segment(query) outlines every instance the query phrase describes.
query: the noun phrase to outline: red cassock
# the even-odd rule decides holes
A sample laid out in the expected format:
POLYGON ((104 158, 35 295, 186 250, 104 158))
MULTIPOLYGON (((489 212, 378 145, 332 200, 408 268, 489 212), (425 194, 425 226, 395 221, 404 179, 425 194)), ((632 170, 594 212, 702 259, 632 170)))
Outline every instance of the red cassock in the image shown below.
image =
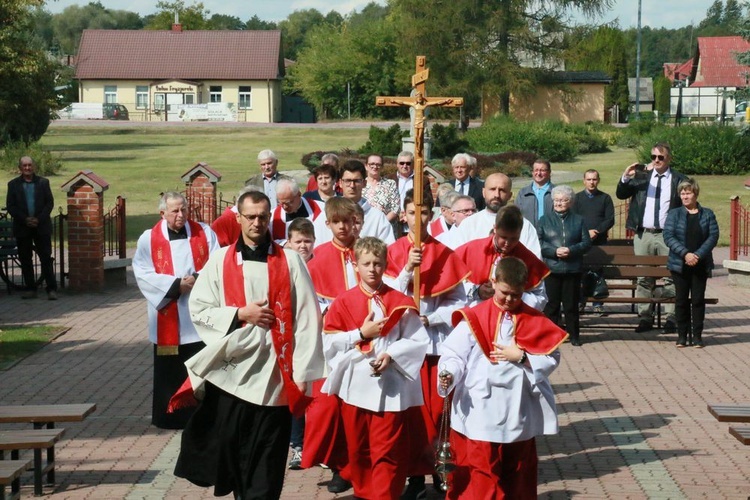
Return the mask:
MULTIPOLYGON (((421 370, 421 380, 425 404, 420 407, 414 407, 407 410, 407 431, 410 441, 409 449, 412 454, 409 463, 409 476, 432 474, 434 467, 434 446, 437 440, 443 408, 443 398, 437 393, 437 381, 439 357, 427 355, 421 370)), ((463 281, 469 277, 470 271, 464 262, 449 248, 436 240, 432 234, 424 239, 422 247, 422 262, 420 266, 420 298, 435 297, 448 293, 457 286, 462 286, 463 281)), ((410 233, 407 237, 399 239, 388 248, 388 264, 385 275, 394 279, 398 276, 408 262, 408 254, 415 244, 410 233)))
POLYGON ((217 237, 218 242, 221 247, 225 247, 238 241, 241 231, 241 227, 237 219, 237 212, 235 207, 228 207, 211 225, 211 229, 213 230, 217 237))
POLYGON ((471 241, 457 248, 455 252, 460 259, 468 266, 471 271, 470 282, 479 285, 489 282, 493 265, 498 257, 516 257, 524 262, 528 270, 528 278, 525 288, 526 292, 536 287, 549 275, 549 268, 536 255, 519 242, 512 251, 502 255, 497 252, 494 243, 494 236, 471 241))
MULTIPOLYGON (((324 380, 313 382, 312 388, 313 402, 307 407, 302 467, 307 468, 323 463, 336 470, 341 471, 343 477, 348 478, 348 459, 339 398, 320 393, 324 380)), ((353 260, 354 254, 351 248, 342 247, 333 242, 327 242, 315 249, 314 257, 308 262, 308 267, 316 293, 325 299, 332 300, 357 284, 348 283, 346 265, 353 260)))

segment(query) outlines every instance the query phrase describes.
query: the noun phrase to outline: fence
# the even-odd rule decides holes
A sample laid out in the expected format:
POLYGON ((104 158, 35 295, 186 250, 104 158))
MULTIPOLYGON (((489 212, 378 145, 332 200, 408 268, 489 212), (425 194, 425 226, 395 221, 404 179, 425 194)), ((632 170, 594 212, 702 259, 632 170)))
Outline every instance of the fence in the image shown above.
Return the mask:
POLYGON ((750 220, 750 211, 747 207, 742 205, 739 196, 733 196, 730 200, 730 260, 739 260, 740 255, 747 257, 750 244, 749 238, 750 220))
POLYGON ((121 259, 125 259, 127 254, 126 247, 127 234, 126 233, 126 202, 125 198, 118 196, 114 207, 107 212, 104 216, 104 240, 103 253, 104 257, 116 255, 121 259))
MULTIPOLYGON (((5 284, 8 291, 22 289, 24 286, 20 263, 15 242, 10 231, 11 218, 7 212, 0 210, 0 222, 8 230, 3 232, 3 251, 0 257, 0 278, 5 284)), ((61 207, 58 215, 52 217, 52 228, 53 232, 51 238, 54 271, 57 278, 59 288, 65 288, 68 272, 65 247, 66 241, 66 228, 67 214, 63 214, 61 207)), ((33 258, 33 265, 36 284, 41 285, 40 262, 35 252, 33 258)))

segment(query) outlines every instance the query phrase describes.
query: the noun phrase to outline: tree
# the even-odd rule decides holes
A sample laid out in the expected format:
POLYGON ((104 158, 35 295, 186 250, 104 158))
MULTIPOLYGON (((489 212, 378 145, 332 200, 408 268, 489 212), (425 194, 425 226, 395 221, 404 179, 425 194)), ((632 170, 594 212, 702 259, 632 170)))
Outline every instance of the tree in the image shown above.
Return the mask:
POLYGON ((46 55, 37 37, 33 33, 31 8, 41 6, 42 2, 37 0, 5 0, 0 7, 0 145, 20 141, 28 144, 39 139, 46 131, 50 123, 53 111, 56 107, 54 84, 56 66, 46 55))
POLYGON ((207 29, 216 30, 244 30, 247 26, 238 17, 221 14, 213 14, 207 23, 207 29))
POLYGON ((724 13, 724 7, 721 0, 715 0, 708 9, 706 13, 706 16, 703 21, 699 24, 699 28, 704 28, 714 26, 721 26, 724 13))
POLYGON ((275 22, 271 22, 262 20, 256 15, 255 15, 247 21, 246 21, 245 25, 245 29, 250 30, 276 30, 277 26, 275 22))
POLYGON ((624 34, 615 26, 605 26, 593 29, 586 27, 577 30, 571 36, 569 40, 570 47, 567 52, 566 67, 571 70, 594 71, 605 71, 612 79, 612 83, 606 87, 605 96, 605 107, 608 109, 617 104, 620 110, 620 116, 624 121, 629 109, 628 72, 626 51, 622 48, 626 46, 624 34))
MULTIPOLYGON (((750 10, 740 24, 739 31, 740 35, 746 40, 750 41, 750 10)), ((743 65, 748 66, 747 73, 750 74, 750 51, 746 51, 735 55, 738 62, 743 65)), ((743 89, 737 90, 735 94, 735 98, 737 102, 744 100, 750 100, 750 87, 746 87, 743 89)), ((750 133, 750 128, 748 128, 746 122, 745 126, 746 133, 750 133)))
POLYGON ((555 66, 562 56, 563 44, 562 34, 567 30, 566 22, 574 9, 590 16, 599 15, 612 4, 612 0, 549 0, 541 2, 533 0, 504 0, 492 2, 478 2, 474 0, 456 0, 440 3, 440 8, 424 9, 424 0, 392 0, 391 5, 394 16, 399 22, 399 40, 401 44, 401 53, 410 55, 425 54, 444 88, 464 91, 465 97, 477 99, 477 92, 498 96, 500 113, 506 114, 509 110, 511 93, 522 95, 533 91, 535 82, 546 68, 555 66))
POLYGON ((298 92, 315 107, 319 116, 331 118, 342 118, 348 115, 347 103, 348 99, 347 86, 351 89, 351 111, 353 116, 366 117, 392 117, 399 112, 396 108, 375 107, 375 96, 380 95, 402 95, 410 90, 407 85, 397 86, 393 75, 398 74, 396 34, 388 20, 382 18, 380 21, 352 26, 347 22, 337 29, 323 24, 315 28, 309 33, 305 44, 299 52, 296 63, 289 69, 288 80, 291 91, 298 92))
POLYGON ((158 13, 151 17, 145 29, 156 30, 170 30, 175 19, 175 12, 179 17, 179 22, 185 30, 202 30, 209 29, 208 15, 210 11, 206 10, 202 2, 193 3, 192 5, 186 6, 184 0, 175 0, 171 2, 165 0, 161 0, 157 3, 158 13))
POLYGON ((105 9, 100 2, 92 2, 84 6, 72 5, 52 17, 53 45, 58 46, 61 53, 66 54, 76 54, 83 29, 143 29, 143 22, 137 13, 126 11, 105 9))
POLYGON ((297 54, 304 44, 306 35, 315 27, 326 23, 324 16, 317 9, 306 9, 292 12, 286 19, 279 22, 278 27, 282 33, 284 57, 291 59, 296 60, 297 54))
POLYGON ((656 77, 653 82, 655 105, 655 110, 658 111, 660 116, 665 116, 670 114, 670 100, 671 84, 670 80, 663 76, 656 77))

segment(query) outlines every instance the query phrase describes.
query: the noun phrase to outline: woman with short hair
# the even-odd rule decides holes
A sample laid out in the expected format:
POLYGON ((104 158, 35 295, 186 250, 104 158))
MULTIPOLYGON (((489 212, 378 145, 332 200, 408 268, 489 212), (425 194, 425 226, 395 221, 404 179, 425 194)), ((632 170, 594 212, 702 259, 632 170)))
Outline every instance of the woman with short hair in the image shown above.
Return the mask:
POLYGON ((677 190, 684 206, 669 210, 663 232, 664 242, 670 248, 667 267, 671 272, 675 287, 675 313, 677 325, 678 339, 676 345, 680 348, 690 345, 700 348, 705 347, 702 337, 705 314, 705 292, 707 280, 713 268, 712 252, 718 241, 719 235, 719 227, 713 211, 698 204, 699 185, 694 179, 690 178, 679 184, 677 190))

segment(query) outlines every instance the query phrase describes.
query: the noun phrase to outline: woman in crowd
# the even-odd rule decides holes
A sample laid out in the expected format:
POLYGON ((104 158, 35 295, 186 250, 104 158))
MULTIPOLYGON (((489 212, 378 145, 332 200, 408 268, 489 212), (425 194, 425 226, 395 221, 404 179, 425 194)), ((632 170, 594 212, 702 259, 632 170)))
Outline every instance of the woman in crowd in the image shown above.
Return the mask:
POLYGON ((303 195, 306 199, 324 202, 332 197, 337 196, 335 189, 338 178, 338 170, 336 166, 328 163, 323 163, 314 169, 314 175, 317 187, 313 190, 306 191, 303 195))
POLYGON ((713 268, 712 252, 718 241, 719 235, 719 227, 713 211, 700 205, 697 201, 699 190, 698 182, 690 178, 678 184, 678 189, 683 206, 671 210, 668 214, 663 233, 665 244, 669 247, 668 268, 671 272, 675 286, 675 313, 677 325, 678 339, 676 344, 679 349, 689 344, 699 348, 704 347, 702 336, 705 313, 705 292, 707 280, 713 268))
POLYGON ((582 272, 582 257, 591 246, 590 236, 582 217, 570 210, 575 193, 571 187, 566 185, 560 185, 553 188, 551 194, 554 211, 546 214, 539 220, 537 229, 543 260, 550 270, 550 274, 545 280, 545 286, 548 298, 544 313, 554 322, 559 324, 561 308, 565 316, 565 328, 570 337, 571 344, 576 347, 581 345, 579 334, 579 311, 578 307, 582 272))
POLYGON ((382 178, 380 173, 383 166, 383 160, 382 156, 376 155, 370 155, 367 160, 366 167, 367 174, 366 185, 363 190, 362 195, 372 207, 379 209, 384 213, 391 224, 397 220, 400 209, 400 200, 395 180, 382 178))

